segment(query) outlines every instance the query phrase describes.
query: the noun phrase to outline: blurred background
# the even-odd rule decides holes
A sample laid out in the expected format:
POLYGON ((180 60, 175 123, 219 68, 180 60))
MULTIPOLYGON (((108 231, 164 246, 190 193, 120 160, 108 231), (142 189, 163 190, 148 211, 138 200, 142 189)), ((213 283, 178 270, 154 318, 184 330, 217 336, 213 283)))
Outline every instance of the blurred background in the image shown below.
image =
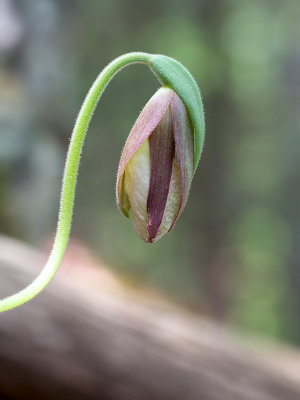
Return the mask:
POLYGON ((300 5, 299 0, 280 1, 268 0, 239 1, 233 0, 153 0, 149 1, 131 0, 38 0, 0 0, 0 233, 22 240, 40 249, 47 249, 55 231, 60 187, 66 151, 76 115, 90 86, 101 69, 114 58, 129 51, 141 51, 166 54, 179 60, 189 69, 200 86, 206 112, 206 138, 204 150, 193 184, 188 204, 174 231, 154 245, 144 244, 136 235, 131 222, 121 216, 115 204, 115 180, 120 154, 126 138, 140 110, 158 87, 156 79, 145 66, 137 65, 124 70, 115 78, 102 97, 89 129, 81 163, 72 231, 72 236, 91 252, 94 258, 101 260, 129 286, 152 288, 201 315, 212 317, 243 332, 300 345, 300 211, 299 207, 300 105, 300 5))

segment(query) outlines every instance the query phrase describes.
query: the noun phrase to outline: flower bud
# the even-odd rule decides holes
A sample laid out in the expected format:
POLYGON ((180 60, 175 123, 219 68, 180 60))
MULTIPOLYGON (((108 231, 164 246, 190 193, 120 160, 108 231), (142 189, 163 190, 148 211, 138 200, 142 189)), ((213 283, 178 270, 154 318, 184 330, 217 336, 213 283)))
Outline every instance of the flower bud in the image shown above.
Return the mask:
POLYGON ((126 142, 122 153, 117 176, 116 194, 118 207, 124 215, 129 216, 130 209, 137 234, 146 242, 154 242, 173 228, 187 201, 194 170, 193 165, 193 133, 185 105, 175 91, 166 87, 162 87, 154 95, 145 106, 134 125, 126 142))

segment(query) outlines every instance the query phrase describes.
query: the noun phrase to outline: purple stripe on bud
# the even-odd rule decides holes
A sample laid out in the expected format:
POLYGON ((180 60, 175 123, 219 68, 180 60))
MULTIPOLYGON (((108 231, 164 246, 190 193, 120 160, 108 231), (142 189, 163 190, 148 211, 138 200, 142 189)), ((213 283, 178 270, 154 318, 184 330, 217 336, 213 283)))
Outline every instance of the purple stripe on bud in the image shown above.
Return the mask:
POLYGON ((147 211, 149 219, 147 226, 147 236, 146 240, 149 242, 153 242, 157 235, 159 227, 162 221, 168 196, 170 184, 175 147, 172 125, 172 115, 170 106, 165 113, 159 124, 149 138, 150 166, 150 180, 147 204, 147 211))

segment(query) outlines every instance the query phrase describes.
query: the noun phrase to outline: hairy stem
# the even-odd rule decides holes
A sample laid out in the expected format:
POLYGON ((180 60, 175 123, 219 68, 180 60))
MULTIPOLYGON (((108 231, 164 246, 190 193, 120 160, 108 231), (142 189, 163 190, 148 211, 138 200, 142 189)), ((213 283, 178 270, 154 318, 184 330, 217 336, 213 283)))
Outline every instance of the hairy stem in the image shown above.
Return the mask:
POLYGON ((117 58, 108 65, 98 76, 88 93, 80 110, 73 130, 65 164, 60 203, 60 208, 56 235, 52 251, 44 268, 34 281, 22 290, 15 294, 5 298, 0 301, 0 313, 16 307, 30 300, 40 292, 49 282, 58 268, 66 248, 70 233, 75 191, 80 158, 85 136, 93 113, 104 90, 107 85, 117 72, 126 66, 137 63, 148 64, 151 57, 148 53, 134 52, 123 55, 117 58))

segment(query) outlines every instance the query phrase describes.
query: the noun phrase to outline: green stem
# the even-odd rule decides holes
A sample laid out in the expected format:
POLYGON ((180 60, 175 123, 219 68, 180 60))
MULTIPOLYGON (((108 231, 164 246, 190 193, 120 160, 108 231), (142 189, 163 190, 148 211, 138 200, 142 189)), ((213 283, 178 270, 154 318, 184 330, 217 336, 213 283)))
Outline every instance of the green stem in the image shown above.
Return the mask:
POLYGON ((85 137, 91 118, 99 100, 106 86, 118 71, 127 66, 132 64, 139 63, 148 64, 151 57, 150 53, 132 52, 119 57, 112 61, 98 76, 88 93, 78 115, 72 134, 66 160, 60 202, 60 208, 56 235, 52 251, 44 268, 34 281, 22 290, 15 294, 5 298, 0 301, 0 313, 16 307, 30 300, 40 292, 49 282, 58 268, 65 251, 69 237, 71 226, 72 215, 77 175, 79 166, 80 157, 85 137))

